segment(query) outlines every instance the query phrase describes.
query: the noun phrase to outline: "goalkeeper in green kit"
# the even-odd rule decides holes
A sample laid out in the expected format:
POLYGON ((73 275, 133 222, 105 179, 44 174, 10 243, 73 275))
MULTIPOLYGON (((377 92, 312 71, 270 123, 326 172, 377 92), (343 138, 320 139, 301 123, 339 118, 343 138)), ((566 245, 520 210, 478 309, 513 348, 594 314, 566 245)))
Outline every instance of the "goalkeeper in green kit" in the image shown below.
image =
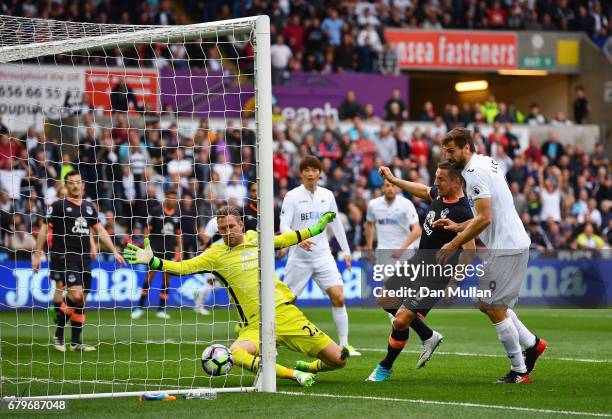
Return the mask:
MULTIPOLYGON (((125 259, 131 264, 146 264, 152 269, 179 275, 207 272, 214 274, 226 287, 238 314, 242 327, 236 340, 231 346, 234 363, 256 373, 260 366, 259 347, 259 274, 258 254, 259 250, 258 233, 252 230, 245 233, 239 210, 228 206, 219 209, 216 214, 219 233, 223 239, 223 243, 214 244, 202 254, 194 258, 179 262, 159 259, 153 255, 148 238, 144 243, 144 250, 130 244, 124 253, 125 259)), ((296 297, 285 284, 276 278, 275 283, 275 301, 276 335, 277 343, 308 356, 318 358, 313 362, 297 361, 295 370, 276 364, 276 374, 278 378, 293 379, 303 386, 308 387, 314 383, 314 374, 320 371, 328 371, 344 367, 348 356, 348 350, 339 346, 326 334, 315 326, 293 303, 296 297)), ((322 214, 317 224, 310 228, 288 232, 274 237, 274 245, 276 249, 289 247, 323 232, 327 224, 335 218, 335 212, 327 212, 322 214)))

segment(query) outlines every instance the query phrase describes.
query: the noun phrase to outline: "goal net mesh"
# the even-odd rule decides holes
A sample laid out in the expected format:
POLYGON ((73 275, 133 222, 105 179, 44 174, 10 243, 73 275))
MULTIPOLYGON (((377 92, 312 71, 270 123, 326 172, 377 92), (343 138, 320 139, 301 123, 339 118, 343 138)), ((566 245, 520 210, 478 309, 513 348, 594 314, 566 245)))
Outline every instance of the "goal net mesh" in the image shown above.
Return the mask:
MULTIPOLYGON (((204 244, 220 239, 210 221, 219 207, 229 204, 245 210, 257 206, 257 184, 254 64, 255 55, 254 18, 185 26, 129 26, 66 22, 0 16, 0 204, 1 208, 0 277, 0 393, 1 397, 67 395, 207 389, 245 390, 253 386, 253 375, 235 366, 226 377, 206 376, 200 362, 202 351, 213 343, 229 346, 236 336, 237 319, 225 288, 205 273, 171 278, 166 286, 157 272, 148 291, 142 287, 148 272, 145 267, 121 266, 94 226, 90 251, 67 255, 64 268, 49 269, 50 240, 72 240, 65 175, 76 169, 83 179, 84 220, 78 221, 76 228, 88 228, 97 223, 107 231, 114 246, 121 251, 128 243, 141 244, 147 232, 158 257, 184 260, 202 252, 204 244), (56 333, 54 297, 56 279, 72 282, 71 271, 81 265, 75 281, 92 280, 87 297, 81 339, 96 351, 71 351, 71 334, 74 330, 69 313, 64 332, 65 353, 52 345, 56 333), (45 243, 42 267, 33 273, 32 262, 36 238, 51 217, 66 228, 53 227, 45 243), (55 202, 63 202, 64 220, 52 210, 55 202), (173 190, 177 196, 176 204, 171 200, 173 190)), ((62 293, 62 304, 71 296, 62 293)))

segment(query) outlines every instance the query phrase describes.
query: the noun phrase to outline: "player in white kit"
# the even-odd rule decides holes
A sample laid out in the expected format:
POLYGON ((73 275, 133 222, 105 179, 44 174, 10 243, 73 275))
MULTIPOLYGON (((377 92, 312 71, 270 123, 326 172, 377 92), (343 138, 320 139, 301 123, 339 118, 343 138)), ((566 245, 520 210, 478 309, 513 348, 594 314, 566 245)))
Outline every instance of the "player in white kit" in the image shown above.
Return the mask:
MULTIPOLYGON (((350 356, 357 356, 362 355, 348 343, 349 320, 344 300, 344 288, 342 279, 330 249, 326 232, 289 248, 289 255, 285 271, 284 281, 294 294, 299 297, 311 276, 321 290, 329 296, 332 304, 332 313, 338 336, 340 346, 345 347, 349 350, 350 356)), ((321 163, 316 156, 307 156, 300 163, 299 170, 302 181, 302 185, 288 192, 283 201, 280 218, 280 229, 282 233, 315 225, 321 214, 330 211, 338 212, 334 194, 329 190, 317 185, 319 181, 321 172, 321 163)), ((342 224, 337 217, 330 225, 345 257, 347 269, 350 270, 351 265, 350 250, 342 224)), ((279 251, 279 257, 285 256, 285 251, 279 251)))
MULTIPOLYGON (((495 383, 531 383, 530 373, 534 368, 537 359, 547 347, 547 343, 530 332, 518 318, 512 309, 518 298, 519 292, 526 273, 529 253, 530 240, 515 209, 512 196, 503 173, 499 168, 497 162, 489 157, 476 154, 471 131, 464 128, 454 128, 443 138, 443 147, 448 161, 461 171, 466 184, 466 194, 475 217, 465 222, 457 224, 448 219, 441 219, 434 222, 434 227, 443 227, 460 233, 454 239, 442 247, 443 250, 457 250, 465 243, 479 236, 489 251, 485 264, 485 276, 479 280, 480 284, 487 284, 492 292, 491 298, 480 298, 480 309, 490 318, 496 329, 498 336, 511 362, 511 371, 495 383), (521 355, 521 344, 525 349, 521 355)), ((447 252, 442 258, 449 257, 447 252)))
MULTIPOLYGON (((415 206, 410 200, 401 195, 399 188, 385 178, 382 187, 382 196, 369 201, 367 209, 365 226, 366 248, 372 251, 375 232, 377 244, 376 263, 393 264, 399 259, 403 259, 406 250, 413 249, 418 249, 419 239, 422 232, 415 206)), ((416 317, 409 326, 420 336, 422 344, 422 353, 417 364, 418 369, 423 367, 431 357, 433 353, 444 337, 438 332, 433 330, 427 326, 421 317, 416 317)), ((392 323, 398 309, 386 308, 392 323)))

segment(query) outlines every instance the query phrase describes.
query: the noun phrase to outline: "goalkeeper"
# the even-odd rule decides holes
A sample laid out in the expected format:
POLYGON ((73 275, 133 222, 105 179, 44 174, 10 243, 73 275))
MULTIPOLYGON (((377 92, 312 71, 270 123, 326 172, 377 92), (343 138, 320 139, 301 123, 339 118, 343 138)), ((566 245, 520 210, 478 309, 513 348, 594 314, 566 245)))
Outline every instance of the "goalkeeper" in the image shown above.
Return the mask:
MULTIPOLYGON (((145 239, 144 250, 129 243, 124 253, 127 261, 131 264, 147 264, 152 269, 179 275, 207 272, 213 273, 225 286, 235 306, 242 325, 238 338, 231 346, 234 362, 256 374, 260 366, 259 348, 259 273, 258 254, 259 250, 258 233, 251 230, 245 233, 239 210, 235 208, 227 206, 219 209, 216 214, 219 232, 224 242, 214 244, 202 254, 194 258, 179 262, 160 259, 154 256, 149 244, 149 240, 145 239)), ((328 371, 344 367, 348 356, 348 350, 337 345, 331 338, 309 321, 306 317, 293 303, 296 297, 284 283, 276 278, 275 289, 276 338, 278 343, 282 344, 293 350, 319 359, 313 362, 297 361, 295 370, 276 364, 276 374, 278 378, 293 379, 303 386, 308 387, 314 383, 314 373, 321 371, 328 371)), ((335 218, 335 212, 325 212, 316 225, 310 228, 285 233, 274 237, 274 244, 277 249, 291 246, 323 232, 326 225, 335 218)))

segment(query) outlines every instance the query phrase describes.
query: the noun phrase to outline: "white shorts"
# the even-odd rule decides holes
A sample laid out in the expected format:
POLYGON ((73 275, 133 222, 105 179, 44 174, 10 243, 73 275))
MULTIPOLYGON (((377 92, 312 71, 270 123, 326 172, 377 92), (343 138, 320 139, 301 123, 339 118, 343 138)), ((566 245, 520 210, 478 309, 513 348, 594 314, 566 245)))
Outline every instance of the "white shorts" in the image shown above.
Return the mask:
POLYGON ((300 295, 306 286, 310 277, 312 277, 322 291, 325 292, 330 288, 337 286, 342 286, 343 282, 336 263, 330 252, 323 255, 314 257, 310 259, 305 259, 289 258, 286 265, 285 271, 284 282, 296 296, 300 295))
POLYGON ((491 291, 491 297, 480 298, 480 301, 488 305, 513 308, 517 302, 522 284, 525 279, 529 258, 529 251, 525 250, 517 254, 511 255, 496 255, 493 250, 490 255, 485 261, 485 274, 478 280, 478 290, 491 291))

